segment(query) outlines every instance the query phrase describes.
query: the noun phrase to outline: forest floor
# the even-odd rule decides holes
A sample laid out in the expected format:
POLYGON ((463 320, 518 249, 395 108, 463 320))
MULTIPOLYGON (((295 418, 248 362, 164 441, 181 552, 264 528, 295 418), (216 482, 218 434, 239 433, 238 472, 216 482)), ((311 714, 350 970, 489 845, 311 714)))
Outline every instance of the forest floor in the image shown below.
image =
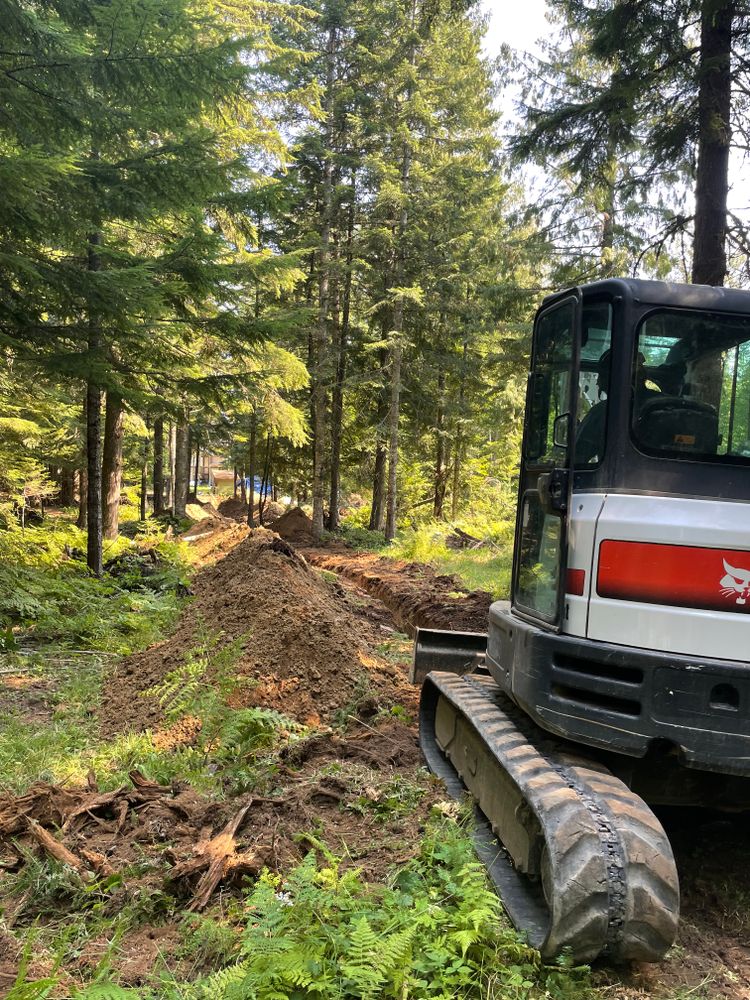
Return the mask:
MULTIPOLYGON (((382 942, 405 919, 432 936, 418 950, 434 960, 410 996, 651 1000, 715 997, 750 1000, 750 870, 745 862, 748 825, 739 818, 699 825, 694 814, 666 817, 682 879, 683 915, 679 942, 661 966, 544 969, 501 920, 490 933, 479 896, 471 899, 471 850, 464 821, 422 764, 416 733, 417 691, 406 678, 414 625, 483 630, 490 597, 430 568, 332 545, 313 548, 299 523, 281 524, 297 545, 261 528, 252 532, 227 517, 213 516, 187 533, 198 562, 190 599, 163 640, 118 660, 77 650, 26 659, 8 653, 0 666, 0 939, 0 997, 69 997, 90 983, 116 983, 142 997, 222 996, 212 972, 234 969, 268 944, 269 927, 287 926, 309 896, 315 920, 326 926, 319 957, 334 939, 337 955, 362 937, 362 919, 380 930, 382 942), (334 879, 336 923, 321 895, 334 879), (311 858, 318 866, 314 891, 301 880, 311 858), (204 994, 189 983, 214 983, 204 994), (274 889, 263 904, 262 887, 274 889)), ((308 996, 387 996, 361 986, 350 966, 346 983, 308 996)), ((316 940, 308 924, 285 932, 316 940)))

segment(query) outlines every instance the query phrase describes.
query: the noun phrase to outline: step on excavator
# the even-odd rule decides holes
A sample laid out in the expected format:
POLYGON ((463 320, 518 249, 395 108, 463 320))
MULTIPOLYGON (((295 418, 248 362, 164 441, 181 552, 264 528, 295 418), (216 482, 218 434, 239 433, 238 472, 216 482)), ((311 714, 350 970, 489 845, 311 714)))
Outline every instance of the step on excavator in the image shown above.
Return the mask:
POLYGON ((674 942, 679 918, 679 881, 669 840, 652 807, 685 806, 735 811, 750 808, 750 292, 649 281, 608 279, 548 296, 535 316, 521 460, 510 601, 492 604, 487 634, 418 630, 411 679, 421 684, 420 741, 429 765, 456 798, 469 792, 477 806, 476 844, 512 921, 547 960, 566 952, 575 960, 659 961, 674 942))

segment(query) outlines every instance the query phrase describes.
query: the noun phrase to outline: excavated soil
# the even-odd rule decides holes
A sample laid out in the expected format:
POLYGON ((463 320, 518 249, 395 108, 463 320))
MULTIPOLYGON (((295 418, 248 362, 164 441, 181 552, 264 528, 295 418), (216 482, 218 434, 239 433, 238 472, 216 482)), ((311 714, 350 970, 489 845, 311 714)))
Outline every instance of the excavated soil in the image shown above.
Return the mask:
POLYGON ((311 519, 298 507, 290 510, 269 524, 269 528, 286 540, 299 545, 311 545, 313 541, 313 525, 311 519))
POLYGON ((428 565, 384 558, 372 554, 355 552, 342 548, 330 549, 306 548, 302 550, 308 561, 321 568, 335 572, 354 582, 387 606, 399 628, 411 636, 417 627, 480 632, 486 632, 489 607, 493 599, 489 593, 479 590, 466 592, 457 577, 450 575, 439 575, 428 565))
MULTIPOLYGON (((261 795, 248 793, 217 802, 180 783, 162 787, 133 771, 127 787, 101 794, 92 773, 87 788, 62 788, 39 783, 22 796, 0 795, 0 904, 5 922, 0 932, 0 996, 12 985, 23 953, 18 939, 5 928, 22 929, 49 919, 31 900, 4 892, 4 875, 22 869, 28 853, 69 852, 85 881, 122 874, 122 882, 101 905, 113 919, 131 899, 172 898, 176 916, 157 918, 125 934, 119 946, 116 971, 123 986, 139 987, 165 959, 176 977, 194 975, 197 969, 181 964, 179 916, 197 903, 203 882, 196 865, 207 845, 222 843, 222 831, 234 828, 230 852, 206 906, 208 912, 263 867, 285 872, 316 846, 309 832, 372 879, 382 879, 393 865, 411 859, 430 810, 443 795, 440 784, 425 776, 414 723, 415 691, 405 680, 406 663, 385 660, 385 648, 396 644, 393 616, 405 630, 418 625, 484 630, 489 594, 456 595, 461 585, 426 568, 339 550, 306 549, 309 560, 346 578, 331 582, 274 533, 216 523, 206 565, 195 580, 195 596, 171 637, 147 651, 123 661, 115 672, 99 714, 104 734, 160 725, 160 712, 142 693, 180 663, 205 627, 243 642, 233 703, 269 706, 313 725, 306 737, 277 749, 272 779, 261 795), (395 703, 406 707, 413 719, 402 720, 377 711, 395 703), (413 794, 399 810, 389 805, 394 785, 413 794), (321 723, 338 711, 347 728, 335 731, 321 723)), ((750 1000, 750 868, 747 864, 748 819, 741 817, 707 818, 698 811, 670 812, 663 817, 675 850, 681 882, 682 916, 678 942, 664 963, 617 968, 600 965, 593 978, 607 1000, 750 1000)), ((74 985, 95 971, 109 944, 103 937, 87 941, 63 975, 74 985)), ((43 725, 49 685, 3 679, 43 725)), ((162 751, 192 742, 199 732, 200 721, 188 717, 157 731, 162 751)), ((30 974, 41 977, 54 969, 54 956, 41 952, 32 958, 30 974)), ((190 544, 209 546, 205 536, 190 544)))
POLYGON ((233 520, 216 514, 211 514, 194 524, 180 536, 181 540, 189 544, 195 560, 202 564, 212 563, 223 557, 247 536, 249 528, 233 520))
MULTIPOLYGON (((112 918, 133 899, 170 897, 177 916, 152 921, 125 934, 117 949, 117 973, 122 986, 141 986, 165 958, 175 974, 195 975, 195 968, 182 969, 179 949, 183 938, 176 921, 187 909, 212 909, 226 893, 236 893, 265 866, 283 873, 321 842, 376 881, 413 856, 430 811, 445 793, 424 771, 416 734, 416 690, 406 682, 406 663, 385 659, 379 648, 402 644, 384 607, 351 584, 324 577, 274 533, 215 524, 212 545, 234 546, 217 562, 204 566, 194 581, 195 594, 172 635, 147 651, 121 661, 108 683, 98 717, 104 738, 124 730, 156 729, 156 742, 163 753, 197 740, 201 721, 188 717, 160 729, 161 715, 152 697, 141 695, 183 660, 208 627, 223 642, 241 640, 232 704, 273 707, 311 726, 303 739, 282 738, 260 794, 248 792, 217 802, 181 782, 161 786, 134 770, 130 783, 112 792, 101 792, 92 773, 86 787, 70 789, 38 782, 23 795, 0 794, 0 905, 7 925, 20 930, 52 918, 26 896, 17 897, 4 877, 22 869, 30 852, 69 863, 86 883, 116 876, 122 880, 101 905, 112 918), (200 864, 230 844, 218 868, 200 864), (215 885, 205 886, 208 871, 220 872, 215 885), (333 714, 341 729, 324 725, 333 714), (381 709, 400 706, 396 717, 381 709)), ((88 940, 62 976, 72 986, 93 973, 107 948, 105 938, 88 940)), ((0 991, 13 980, 22 956, 17 937, 0 935, 0 991)), ((34 960, 34 975, 52 969, 53 957, 41 952, 34 960)), ((61 897, 54 920, 59 920, 66 904, 61 897)), ((44 700, 43 690, 33 692, 35 700, 44 700)))
MULTIPOLYGON (((218 511, 223 516, 242 523, 247 523, 248 505, 239 498, 232 497, 224 500, 219 504, 218 511)), ((285 513, 284 505, 271 501, 266 501, 263 514, 265 526, 285 513)), ((259 505, 255 504, 254 509, 255 520, 259 520, 259 505)))
POLYGON ((217 649, 236 639, 241 648, 235 671, 239 680, 235 704, 273 707, 308 725, 331 719, 335 712, 366 702, 371 713, 394 704, 414 703, 414 689, 406 683, 402 669, 380 657, 374 649, 384 639, 382 630, 363 621, 358 608, 340 585, 329 583, 283 540, 265 529, 254 529, 217 563, 202 570, 194 581, 194 597, 171 636, 158 645, 122 661, 107 686, 100 717, 104 734, 159 726, 162 712, 153 698, 141 696, 184 662, 186 655, 211 632, 217 649))

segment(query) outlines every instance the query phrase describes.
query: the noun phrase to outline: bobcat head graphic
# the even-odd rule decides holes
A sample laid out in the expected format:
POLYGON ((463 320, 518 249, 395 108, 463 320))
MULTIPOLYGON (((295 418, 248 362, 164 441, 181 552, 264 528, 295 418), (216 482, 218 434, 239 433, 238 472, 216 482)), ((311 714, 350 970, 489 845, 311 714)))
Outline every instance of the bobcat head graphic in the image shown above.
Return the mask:
POLYGON ((726 560, 722 560, 726 574, 720 581, 721 593, 726 597, 736 597, 736 605, 745 605, 750 594, 750 569, 735 568, 729 565, 726 560))

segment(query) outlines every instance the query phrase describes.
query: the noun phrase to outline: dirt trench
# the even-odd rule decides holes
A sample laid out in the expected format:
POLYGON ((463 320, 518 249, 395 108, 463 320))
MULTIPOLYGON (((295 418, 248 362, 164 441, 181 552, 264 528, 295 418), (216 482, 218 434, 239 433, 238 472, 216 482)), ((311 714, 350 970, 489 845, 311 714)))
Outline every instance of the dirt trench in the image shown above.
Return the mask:
MULTIPOLYGON (((115 967, 123 985, 145 986, 156 963, 165 960, 180 975, 181 920, 186 911, 218 911, 263 869, 286 872, 322 844, 373 881, 382 880, 392 867, 413 858, 432 808, 445 794, 424 769, 416 734, 416 689, 406 681, 408 651, 384 605, 350 583, 325 577, 276 534, 218 523, 212 539, 200 531, 193 542, 206 562, 193 583, 194 594, 171 635, 146 651, 121 660, 106 685, 97 716, 105 743, 150 729, 162 753, 182 753, 199 739, 202 724, 189 716, 169 725, 155 696, 148 693, 208 640, 208 659, 228 644, 238 651, 228 703, 233 710, 256 706, 273 710, 306 727, 303 737, 283 730, 260 763, 249 757, 247 791, 232 785, 223 796, 205 795, 181 779, 162 785, 135 768, 124 786, 109 791, 92 769, 85 787, 64 787, 40 781, 22 795, 0 794, 0 906, 8 926, 18 931, 76 917, 78 896, 61 894, 52 907, 12 888, 31 855, 66 865, 85 886, 117 878, 117 884, 101 903, 113 919, 140 898, 156 900, 163 913, 124 935, 115 967)), ((93 972, 106 942, 91 939, 65 967, 65 981, 74 986, 93 972)), ((21 939, 10 932, 0 938, 0 991, 14 980, 22 955, 21 939)), ((209 745, 202 751, 208 774, 220 767, 219 747, 209 745)), ((29 686, 30 709, 47 696, 54 705, 54 689, 29 686)), ((44 976, 52 962, 40 946, 31 974, 44 976)))
POLYGON ((486 632, 489 608, 493 598, 489 593, 480 590, 466 591, 458 577, 438 574, 428 565, 380 557, 374 554, 357 552, 342 547, 330 548, 309 548, 299 549, 311 564, 339 575, 353 582, 386 605, 399 629, 411 637, 417 627, 479 632, 486 632))
MULTIPOLYGON (((196 539, 207 562, 194 583, 195 596, 171 637, 118 665, 98 715, 106 738, 150 728, 161 734, 168 749, 170 730, 177 751, 198 733, 190 718, 165 728, 159 706, 144 693, 184 659, 207 624, 221 641, 241 643, 234 704, 274 708, 309 726, 303 740, 281 740, 267 778, 256 788, 219 799, 199 793, 182 781, 160 786, 137 771, 123 788, 102 793, 92 772, 86 788, 66 788, 40 783, 22 796, 0 795, 0 904, 8 927, 23 929, 50 919, 34 902, 12 895, 12 876, 23 869, 29 850, 41 857, 69 851, 85 882, 120 875, 123 882, 104 903, 113 917, 134 899, 165 900, 163 917, 150 920, 124 935, 116 965, 124 986, 146 985, 153 968, 166 958, 176 975, 196 973, 180 965, 181 917, 191 908, 219 909, 263 866, 285 872, 321 841, 372 880, 381 880, 392 866, 412 858, 431 810, 443 797, 441 786, 425 774, 416 736, 416 690, 405 681, 409 647, 395 631, 422 625, 483 629, 489 595, 462 596, 456 581, 419 567, 360 554, 320 549, 297 551, 272 533, 219 525, 214 539, 196 539), (220 878, 206 899, 204 877, 218 844, 222 847, 220 878)), ((680 870, 683 904, 678 944, 664 963, 616 969, 602 964, 592 973, 606 1000, 674 1000, 688 995, 695 1000, 750 1000, 750 867, 746 862, 749 827, 743 818, 709 819, 693 812, 673 815, 667 823, 680 870)), ((23 949, 11 931, 0 933, 0 992, 13 981, 23 949)), ((92 939, 64 970, 73 985, 93 972, 107 942, 92 939)), ((42 953, 34 958, 36 974, 48 972, 49 958, 42 953)), ((30 685, 36 711, 47 689, 30 685)), ((63 898, 52 920, 65 919, 63 898)), ((209 750, 205 767, 214 767, 209 750)))

